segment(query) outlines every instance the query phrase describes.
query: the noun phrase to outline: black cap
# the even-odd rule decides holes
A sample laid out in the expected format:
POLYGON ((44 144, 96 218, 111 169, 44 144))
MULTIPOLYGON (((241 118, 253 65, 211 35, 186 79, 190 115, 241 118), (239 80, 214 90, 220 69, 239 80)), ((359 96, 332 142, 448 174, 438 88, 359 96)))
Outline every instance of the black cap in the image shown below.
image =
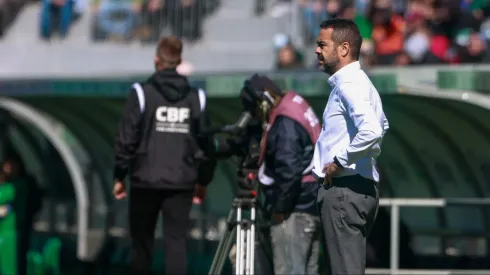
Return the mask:
POLYGON ((258 74, 254 74, 251 78, 245 81, 240 97, 241 97, 242 105, 246 111, 255 111, 257 104, 263 100, 265 91, 277 95, 282 96, 283 94, 282 90, 269 78, 265 76, 259 76, 258 74))

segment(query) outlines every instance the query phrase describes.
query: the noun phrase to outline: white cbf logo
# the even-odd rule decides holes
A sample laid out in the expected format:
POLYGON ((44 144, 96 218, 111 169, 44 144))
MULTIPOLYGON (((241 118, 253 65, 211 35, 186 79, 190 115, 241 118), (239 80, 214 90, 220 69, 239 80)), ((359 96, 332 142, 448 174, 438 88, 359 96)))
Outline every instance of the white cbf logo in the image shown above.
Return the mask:
POLYGON ((157 132, 176 133, 182 133, 187 134, 190 132, 188 120, 190 116, 190 109, 185 107, 172 107, 162 106, 157 108, 155 116, 156 116, 156 122, 155 129, 157 132))
POLYGON ((180 123, 184 122, 185 120, 189 118, 189 112, 190 114, 189 108, 181 107, 168 107, 165 106, 157 108, 156 113, 156 119, 161 122, 180 123))

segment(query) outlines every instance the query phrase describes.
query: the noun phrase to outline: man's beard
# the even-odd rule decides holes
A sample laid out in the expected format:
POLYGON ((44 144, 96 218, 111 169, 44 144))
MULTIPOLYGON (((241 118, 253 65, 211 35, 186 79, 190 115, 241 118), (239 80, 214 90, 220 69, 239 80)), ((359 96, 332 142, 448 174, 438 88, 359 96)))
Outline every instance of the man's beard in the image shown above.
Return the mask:
POLYGON ((337 70, 340 60, 336 57, 338 56, 331 56, 330 60, 326 60, 326 59, 322 57, 323 65, 323 69, 322 67, 323 72, 329 74, 329 75, 333 75, 337 70))

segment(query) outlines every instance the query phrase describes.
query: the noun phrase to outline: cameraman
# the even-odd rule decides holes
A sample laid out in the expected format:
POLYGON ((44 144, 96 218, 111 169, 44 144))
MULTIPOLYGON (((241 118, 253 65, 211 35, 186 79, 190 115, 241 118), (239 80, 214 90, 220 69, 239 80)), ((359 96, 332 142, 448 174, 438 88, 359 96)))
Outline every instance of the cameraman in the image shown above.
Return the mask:
POLYGON ((316 196, 318 189, 318 185, 311 172, 314 147, 320 132, 319 122, 313 111, 304 98, 292 91, 284 92, 267 77, 255 75, 250 79, 246 81, 240 97, 244 108, 250 112, 253 117, 264 123, 258 164, 259 170, 258 177, 265 195, 265 210, 272 222, 270 233, 275 274, 318 274, 318 266, 320 231, 319 219, 316 208, 316 196))
POLYGON ((131 273, 139 275, 150 274, 155 228, 159 213, 163 214, 164 226, 165 274, 187 274, 186 247, 190 211, 195 190, 199 199, 203 199, 207 185, 213 177, 215 161, 199 161, 207 151, 210 139, 200 134, 205 126, 205 94, 190 86, 186 77, 179 75, 175 68, 180 64, 183 45, 181 40, 175 37, 164 37, 159 41, 155 59, 156 72, 144 83, 135 83, 127 101, 115 144, 116 160, 114 171, 114 187, 113 192, 116 199, 121 199, 127 196, 123 181, 129 170, 131 183, 129 202, 129 227, 131 242, 131 273))

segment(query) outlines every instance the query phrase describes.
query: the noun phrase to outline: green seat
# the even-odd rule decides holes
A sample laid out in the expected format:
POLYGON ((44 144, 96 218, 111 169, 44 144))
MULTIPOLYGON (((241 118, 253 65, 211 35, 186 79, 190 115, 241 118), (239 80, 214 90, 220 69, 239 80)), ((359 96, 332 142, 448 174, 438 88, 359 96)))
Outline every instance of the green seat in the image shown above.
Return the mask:
POLYGON ((42 275, 46 274, 45 270, 44 261, 40 253, 39 253, 35 251, 29 251, 27 254, 27 273, 30 275, 42 275))
POLYGON ((61 266, 60 259, 62 243, 61 242, 58 238, 51 238, 49 239, 48 239, 43 249, 42 254, 44 262, 45 269, 52 272, 51 273, 51 274, 56 275, 60 275, 61 273, 61 266))

